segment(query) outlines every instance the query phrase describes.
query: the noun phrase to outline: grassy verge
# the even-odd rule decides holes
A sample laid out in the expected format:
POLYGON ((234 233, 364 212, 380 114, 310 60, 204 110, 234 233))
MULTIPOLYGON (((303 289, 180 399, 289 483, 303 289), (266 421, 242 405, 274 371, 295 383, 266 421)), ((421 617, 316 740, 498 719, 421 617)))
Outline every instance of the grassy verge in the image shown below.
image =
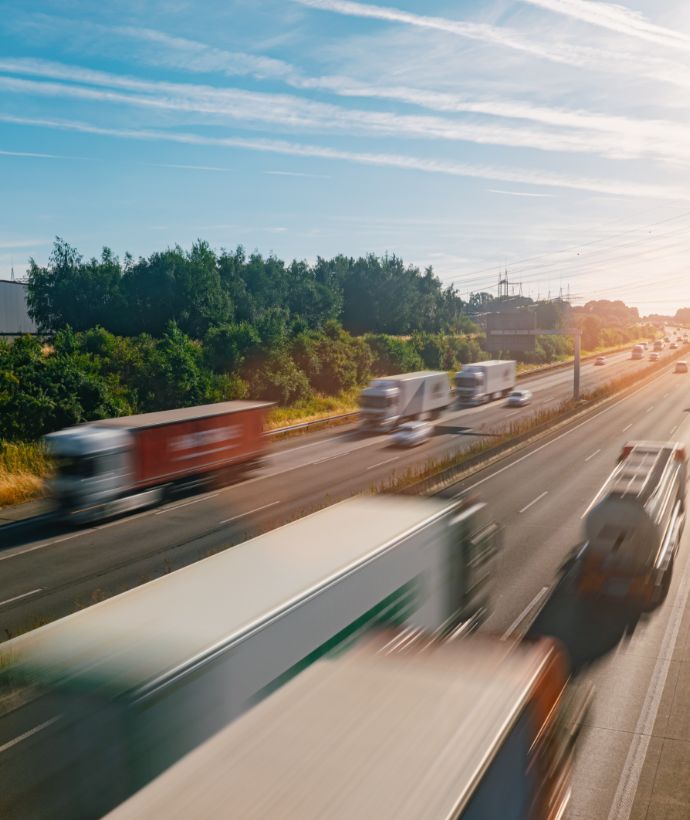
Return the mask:
POLYGON ((20 503, 42 494, 45 478, 49 475, 51 468, 50 461, 44 448, 38 443, 0 443, 0 507, 20 503))
POLYGON ((274 407, 269 412, 267 420, 267 429, 271 430, 279 428, 355 411, 358 407, 357 401, 361 388, 355 388, 335 396, 316 395, 307 401, 304 401, 283 407, 274 407))

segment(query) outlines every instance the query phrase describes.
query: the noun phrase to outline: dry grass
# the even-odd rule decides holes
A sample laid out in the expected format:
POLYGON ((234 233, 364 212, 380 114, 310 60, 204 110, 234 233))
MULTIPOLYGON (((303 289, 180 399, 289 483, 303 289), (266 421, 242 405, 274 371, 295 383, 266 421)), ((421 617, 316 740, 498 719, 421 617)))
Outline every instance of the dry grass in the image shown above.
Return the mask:
POLYGON ((35 497, 42 495, 44 488, 44 480, 50 474, 51 468, 50 460, 43 446, 38 443, 0 443, 0 507, 21 503, 35 497))
POLYGON ((360 388, 355 388, 350 391, 346 391, 336 396, 315 395, 312 399, 284 407, 274 407, 269 412, 267 420, 267 429, 274 429, 329 417, 335 415, 357 411, 360 388))

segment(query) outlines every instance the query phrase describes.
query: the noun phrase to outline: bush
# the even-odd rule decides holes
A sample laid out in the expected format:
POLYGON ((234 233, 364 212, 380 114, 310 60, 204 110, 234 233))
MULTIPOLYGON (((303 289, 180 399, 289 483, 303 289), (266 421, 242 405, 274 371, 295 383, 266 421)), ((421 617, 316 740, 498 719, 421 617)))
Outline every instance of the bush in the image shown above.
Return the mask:
POLYGON ((311 397, 311 389, 306 375, 285 352, 272 353, 248 375, 249 391, 253 398, 287 404, 306 400, 311 397))
POLYGON ((370 334, 364 337, 372 352, 372 372, 376 375, 389 375, 398 373, 413 372, 424 368, 424 363, 419 354, 415 349, 411 341, 383 334, 370 334))

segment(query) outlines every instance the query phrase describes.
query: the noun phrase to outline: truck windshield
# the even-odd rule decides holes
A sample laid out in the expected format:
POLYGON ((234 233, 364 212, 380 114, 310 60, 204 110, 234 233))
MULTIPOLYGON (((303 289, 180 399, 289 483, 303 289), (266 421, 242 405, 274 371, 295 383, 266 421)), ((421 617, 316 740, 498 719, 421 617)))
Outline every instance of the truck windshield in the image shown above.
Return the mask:
POLYGON ((456 383, 458 387, 465 388, 473 388, 479 384, 481 384, 481 375, 477 373, 467 373, 463 374, 462 372, 456 376, 456 383))
POLYGON ((360 400, 360 406, 373 409, 383 409, 392 406, 394 398, 380 395, 373 395, 369 396, 363 395, 360 400))
POLYGON ((93 477, 95 470, 95 459, 91 457, 77 456, 57 456, 54 460, 57 472, 60 476, 83 479, 93 477))

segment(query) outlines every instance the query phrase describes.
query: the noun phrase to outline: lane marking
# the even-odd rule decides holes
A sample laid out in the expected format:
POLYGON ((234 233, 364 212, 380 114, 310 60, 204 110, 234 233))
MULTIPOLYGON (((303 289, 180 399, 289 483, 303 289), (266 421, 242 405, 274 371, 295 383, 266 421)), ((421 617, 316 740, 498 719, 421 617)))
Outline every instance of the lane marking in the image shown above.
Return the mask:
MULTIPOLYGON (((464 493, 477 487, 492 479, 522 462, 586 425, 614 409, 627 400, 662 377, 667 374, 660 373, 651 378, 649 382, 641 385, 630 393, 602 410, 587 418, 550 440, 488 475, 471 484, 461 492, 464 493)), ((629 424, 624 430, 624 432, 633 425, 629 424)))
POLYGON ((229 523, 273 506, 280 503, 278 500, 251 510, 231 517, 223 520, 219 523, 224 524, 229 523))
POLYGON ((51 718, 0 746, 0 753, 4 752, 31 736, 37 733, 57 721, 62 715, 58 715, 51 718))
POLYGON ((374 469, 381 466, 392 462, 398 460, 401 456, 396 456, 377 463, 366 468, 367 471, 374 469))
POLYGON ((215 494, 205 495, 196 499, 160 510, 153 513, 156 515, 161 515, 183 508, 187 507, 200 502, 209 500, 218 496, 219 492, 213 493, 215 494))
MULTIPOLYGON (((583 421, 542 445, 467 487, 463 493, 475 488, 544 449, 614 408, 649 385, 667 374, 660 372, 649 381, 601 411, 583 421)), ((100 529, 129 523, 141 518, 155 514, 154 510, 148 510, 86 530, 82 530, 72 535, 56 540, 45 542, 0 556, 0 561, 11 559, 79 536, 99 531, 100 529)), ((256 476, 241 483, 241 487, 245 487, 254 483, 276 477, 314 464, 319 462, 309 462, 288 467, 263 475, 256 476)), ((570 381, 571 375, 568 371, 563 371, 564 374, 535 376, 534 381, 541 382, 557 378, 570 381)), ((377 443, 378 439, 370 440, 348 452, 377 443)), ((445 421, 467 415, 467 412, 452 413, 445 421)), ((225 492, 232 491, 236 486, 226 488, 225 492)), ((632 424, 623 429, 628 430, 632 424)), ((486 409, 483 407, 476 410, 486 409)))
POLYGON ((669 396, 671 394, 668 392, 664 394, 663 393, 663 398, 665 398, 669 396))
POLYGON ((525 506, 519 510, 519 514, 523 513, 529 509, 535 504, 545 497, 548 493, 548 491, 544 491, 525 506))
POLYGON ((631 423, 627 425, 627 426, 623 428, 622 432, 625 432, 631 428, 634 425, 631 423))
POLYGON ((3 606, 38 593, 44 590, 41 588, 39 588, 13 597, 0 602, 0 606, 3 606))
POLYGON ((588 462, 594 457, 601 452, 601 448, 599 448, 584 459, 585 462, 588 462))
MULTIPOLYGON (((639 717, 633 733, 633 738, 618 784, 607 820, 629 820, 641 773, 648 749, 680 628, 685 611, 690 590, 690 562, 686 562, 685 570, 677 590, 670 617, 639 717)), ((670 605, 667 600, 666 609, 670 605)))
POLYGON ((651 405, 645 412, 647 413, 651 412, 654 408, 655 405, 651 405))
POLYGON ((679 426, 677 423, 671 430, 670 433, 671 435, 675 433, 679 426))
POLYGON ((520 626, 527 627, 520 631, 523 636, 529 626, 527 620, 529 615, 536 610, 544 598, 549 592, 550 586, 544 586, 517 617, 502 636, 501 640, 506 640, 514 635, 520 626))

